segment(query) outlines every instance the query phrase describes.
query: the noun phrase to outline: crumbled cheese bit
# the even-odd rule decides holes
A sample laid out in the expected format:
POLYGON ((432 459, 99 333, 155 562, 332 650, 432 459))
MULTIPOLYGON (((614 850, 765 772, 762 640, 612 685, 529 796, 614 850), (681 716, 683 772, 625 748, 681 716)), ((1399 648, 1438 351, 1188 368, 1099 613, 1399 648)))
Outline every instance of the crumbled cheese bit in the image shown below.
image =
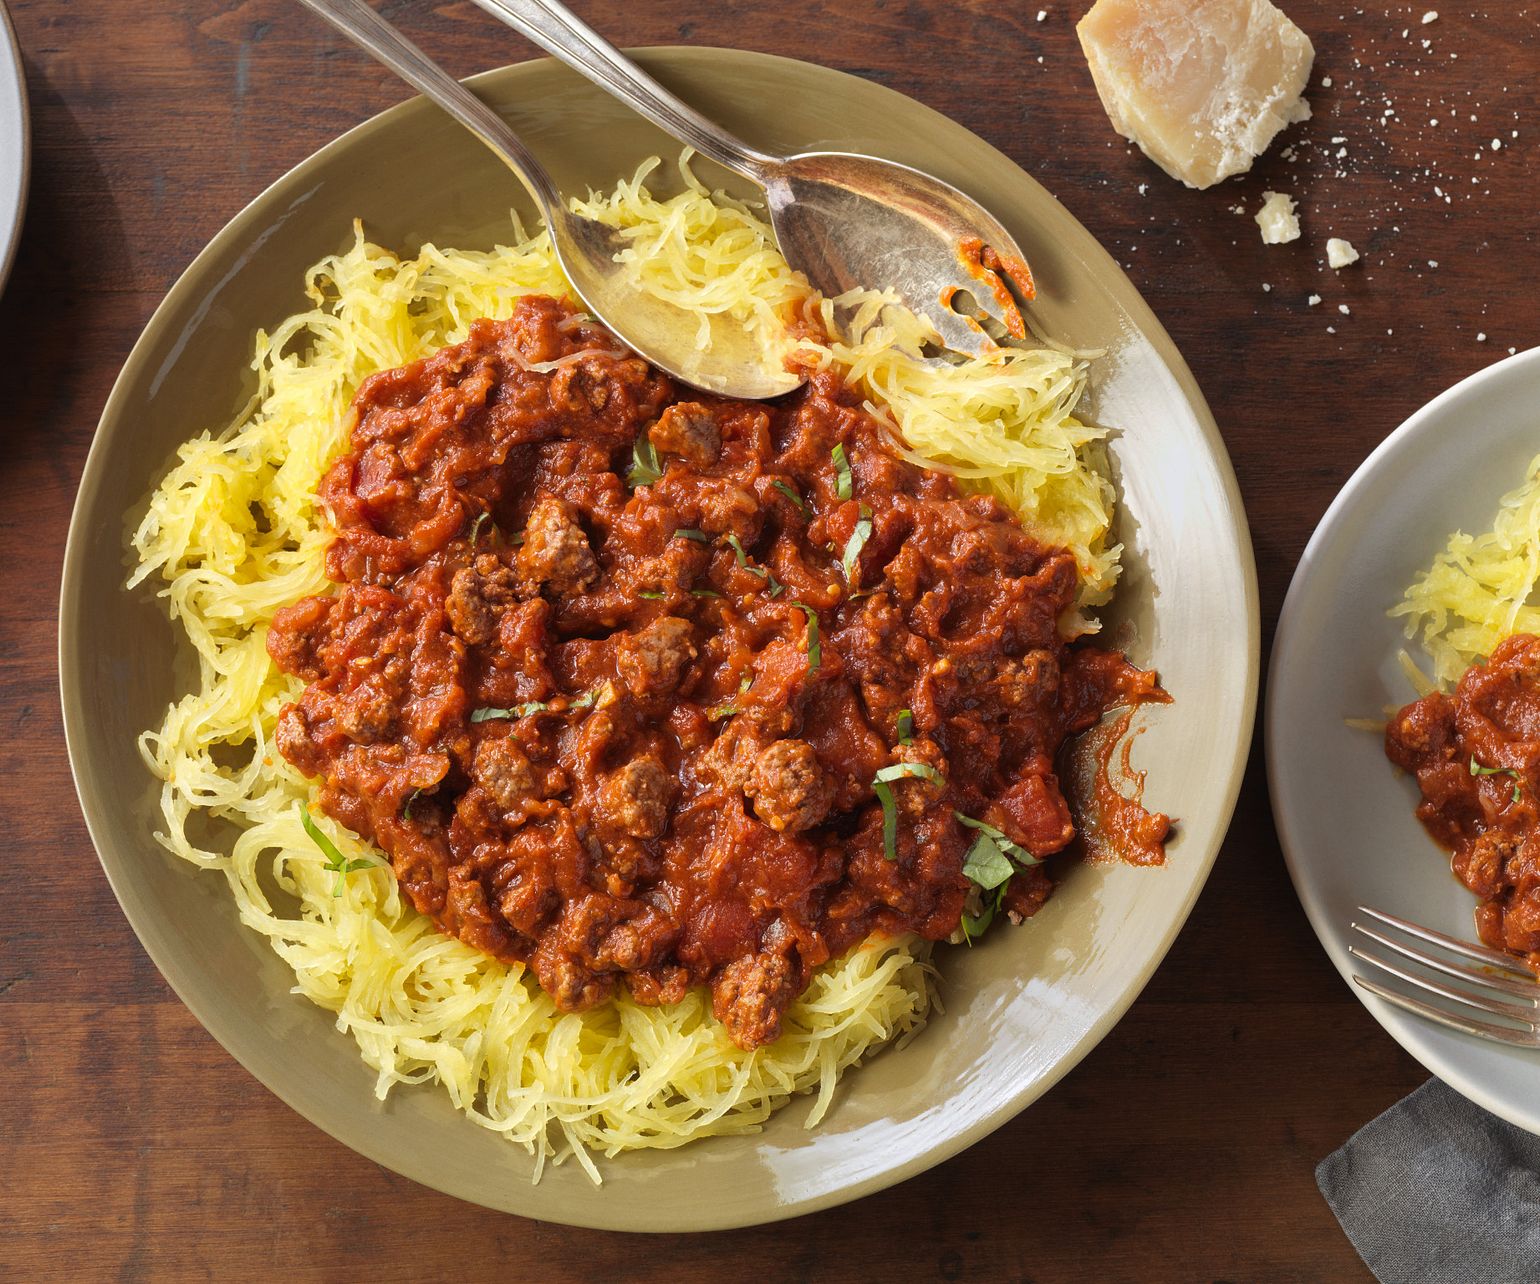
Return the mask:
POLYGON ((1487 336, 1485 332, 1479 332, 1476 337, 1478 342, 1483 342, 1487 341, 1487 336))
POLYGON ((1271 283, 1263 282, 1262 287, 1263 292, 1271 293, 1272 288, 1271 283))
POLYGON ((1432 269, 1437 269, 1440 263, 1436 260, 1427 260, 1427 266, 1432 269))
POLYGON ((1332 77, 1328 76, 1324 76, 1321 83, 1323 87, 1328 88, 1332 87, 1333 83, 1332 77))
POLYGON ((1270 0, 1209 0, 1198 6, 1188 0, 1098 0, 1076 28, 1101 100, 1115 129, 1138 146, 1166 172, 1191 187, 1206 188, 1248 169, 1285 126, 1310 118, 1310 108, 1302 96, 1315 58, 1312 43, 1270 0))
POLYGON ((1360 255, 1350 242, 1344 239, 1332 237, 1327 241, 1327 257, 1328 265, 1333 269, 1340 269, 1360 260, 1360 255))
POLYGON ((1421 21, 1423 25, 1427 25, 1437 20, 1439 16, 1437 11, 1429 10, 1423 14, 1421 21))
POLYGON ((1036 21, 1040 23, 1046 19, 1047 15, 1047 10, 1039 10, 1036 17, 1036 21))
POLYGON ((1318 294, 1311 294, 1307 300, 1307 305, 1313 307, 1319 305, 1322 301, 1322 297, 1318 294))
POLYGON ((1263 205, 1255 216, 1264 244, 1278 244, 1291 242, 1300 238, 1300 224, 1294 200, 1286 194, 1266 190, 1263 205))
POLYGON ((1350 315, 1350 308, 1346 303, 1337 305, 1339 312, 1344 315, 1350 315))

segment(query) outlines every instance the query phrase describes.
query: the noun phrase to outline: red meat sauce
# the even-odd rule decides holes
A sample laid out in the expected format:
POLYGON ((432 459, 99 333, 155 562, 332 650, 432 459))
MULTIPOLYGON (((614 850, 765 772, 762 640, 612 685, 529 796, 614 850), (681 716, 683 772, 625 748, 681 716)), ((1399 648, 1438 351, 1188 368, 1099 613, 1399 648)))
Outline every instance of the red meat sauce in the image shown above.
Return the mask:
MULTIPOLYGON (((715 1013, 740 1047, 769 1043, 814 968, 876 932, 947 939, 979 894, 961 868, 977 836, 955 814, 984 821, 1039 858, 1063 850, 1076 831, 1054 769, 1061 745, 1113 706, 1163 698, 1154 679, 1116 653, 1063 642, 1057 623, 1077 592, 1073 556, 1037 542, 994 498, 961 494, 951 478, 912 466, 834 373, 775 403, 741 403, 686 394, 561 302, 530 297, 505 322, 477 321, 466 342, 368 380, 358 392, 351 451, 326 474, 320 492, 338 527, 326 567, 338 590, 279 611, 267 640, 274 661, 309 684, 280 717, 276 740, 285 758, 320 781, 323 810, 386 852, 405 895, 446 932, 501 960, 524 962, 563 1011, 605 1001, 622 981, 642 1004, 678 1002, 692 985, 710 985, 715 1013), (899 762, 925 765, 891 783, 895 816, 889 852, 874 777, 899 762), (627 485, 639 433, 656 453, 657 470, 627 485), (835 446, 849 464, 846 498, 835 446)), ((1045 866, 1024 866, 1009 881, 1003 906, 1017 921, 1039 909, 1053 887, 1045 866)))
POLYGON ((1421 793, 1417 816, 1433 838, 1451 852, 1454 875, 1482 900, 1474 916, 1481 941, 1540 965, 1540 793, 1540 637, 1519 633, 1498 644, 1486 664, 1474 666, 1463 675, 1453 693, 1433 693, 1402 708, 1386 727, 1386 751, 1392 762, 1415 776, 1421 793))

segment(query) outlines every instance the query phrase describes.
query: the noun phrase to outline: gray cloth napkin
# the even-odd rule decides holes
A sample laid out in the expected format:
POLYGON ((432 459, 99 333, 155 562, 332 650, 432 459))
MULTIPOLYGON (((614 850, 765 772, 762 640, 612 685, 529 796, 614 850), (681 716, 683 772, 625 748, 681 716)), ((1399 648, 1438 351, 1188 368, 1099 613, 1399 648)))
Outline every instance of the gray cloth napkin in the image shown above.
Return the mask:
POLYGON ((1355 1133, 1346 1144, 1317 1166, 1317 1184, 1355 1248, 1381 1284, 1533 1284, 1540 1279, 1540 1139, 1487 1113, 1435 1078, 1355 1133))

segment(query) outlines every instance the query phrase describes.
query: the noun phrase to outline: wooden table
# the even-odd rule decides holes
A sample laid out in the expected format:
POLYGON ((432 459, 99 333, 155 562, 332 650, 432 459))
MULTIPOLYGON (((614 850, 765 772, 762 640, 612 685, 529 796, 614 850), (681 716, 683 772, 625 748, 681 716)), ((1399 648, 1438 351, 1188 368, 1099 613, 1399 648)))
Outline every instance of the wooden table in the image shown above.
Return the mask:
MULTIPOLYGON (((1227 845, 1193 918, 1146 992, 1112 1034, 1044 1100, 959 1158, 858 1204, 765 1229, 658 1240, 542 1225, 482 1210, 411 1184, 341 1147, 270 1096, 213 1042, 164 985, 121 916, 93 855, 73 793, 60 730, 54 655, 58 574, 70 504, 98 414, 122 359, 170 283, 215 231, 262 187, 342 130, 404 96, 401 86, 288 1, 10 0, 29 73, 35 149, 30 208, 18 265, 0 304, 4 592, 0 594, 0 798, 5 818, 0 904, 1 1137, 0 1272, 15 1278, 397 1278, 435 1276, 561 1279, 1323 1280, 1367 1277, 1315 1188, 1314 1164, 1426 1076, 1369 1018, 1328 965, 1290 889, 1270 819, 1260 755, 1254 757, 1227 845)), ((1178 187, 1110 133, 1071 28, 1086 0, 1003 6, 988 0, 579 1, 577 8, 620 42, 736 45, 818 61, 877 80, 951 114, 1034 172, 1125 264, 1192 364, 1227 439, 1252 521, 1268 637, 1295 562, 1328 501, 1372 447, 1430 396, 1511 350, 1540 344, 1535 277, 1538 20, 1532 7, 1446 10, 1425 26, 1416 7, 1286 1, 1318 48, 1314 117, 1244 179, 1201 194, 1178 187), (1300 200, 1307 241, 1267 248, 1251 218, 1268 187, 1300 200), (1328 234, 1352 239, 1365 262, 1337 275, 1320 263, 1328 234)), ((532 54, 468 3, 382 6, 462 75, 532 54)))

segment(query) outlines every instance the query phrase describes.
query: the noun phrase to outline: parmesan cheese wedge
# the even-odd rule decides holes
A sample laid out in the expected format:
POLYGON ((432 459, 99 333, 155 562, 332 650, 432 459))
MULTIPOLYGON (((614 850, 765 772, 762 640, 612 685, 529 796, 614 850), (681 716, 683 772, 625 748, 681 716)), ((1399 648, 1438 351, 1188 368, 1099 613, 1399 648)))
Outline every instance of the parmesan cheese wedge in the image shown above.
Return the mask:
POLYGON ((1301 97, 1313 64, 1314 49, 1308 37, 1268 0, 1099 0, 1076 27, 1096 85, 1112 125, 1168 173, 1193 188, 1205 188, 1247 170, 1285 125, 1310 118, 1309 104, 1301 97))

